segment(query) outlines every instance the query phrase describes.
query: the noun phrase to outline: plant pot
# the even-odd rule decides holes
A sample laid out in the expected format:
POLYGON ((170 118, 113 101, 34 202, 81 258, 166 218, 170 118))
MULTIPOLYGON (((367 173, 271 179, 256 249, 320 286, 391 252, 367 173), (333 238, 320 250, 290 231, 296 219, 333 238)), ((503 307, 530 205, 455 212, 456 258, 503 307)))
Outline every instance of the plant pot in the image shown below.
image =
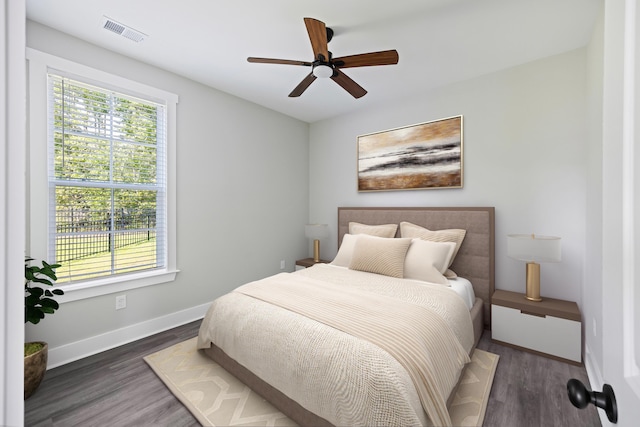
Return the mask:
POLYGON ((38 351, 28 356, 24 357, 24 399, 28 399, 36 390, 39 386, 45 374, 47 366, 48 350, 48 345, 45 341, 40 343, 44 346, 38 351))

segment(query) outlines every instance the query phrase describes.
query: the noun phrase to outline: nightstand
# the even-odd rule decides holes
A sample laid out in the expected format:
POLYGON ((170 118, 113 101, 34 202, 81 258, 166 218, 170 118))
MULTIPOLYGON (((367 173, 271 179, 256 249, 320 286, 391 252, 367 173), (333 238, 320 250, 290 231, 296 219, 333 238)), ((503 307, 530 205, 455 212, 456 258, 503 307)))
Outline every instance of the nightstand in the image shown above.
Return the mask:
POLYGON ((492 339, 496 342, 575 364, 582 364, 582 330, 581 315, 577 304, 573 302, 543 297, 541 302, 528 301, 523 294, 501 290, 496 290, 492 297, 492 339))
POLYGON ((299 270, 310 267, 316 264, 321 263, 330 263, 330 261, 328 261, 320 259, 320 261, 316 262, 311 258, 306 258, 304 259, 296 260, 295 267, 297 272, 297 270, 299 270))

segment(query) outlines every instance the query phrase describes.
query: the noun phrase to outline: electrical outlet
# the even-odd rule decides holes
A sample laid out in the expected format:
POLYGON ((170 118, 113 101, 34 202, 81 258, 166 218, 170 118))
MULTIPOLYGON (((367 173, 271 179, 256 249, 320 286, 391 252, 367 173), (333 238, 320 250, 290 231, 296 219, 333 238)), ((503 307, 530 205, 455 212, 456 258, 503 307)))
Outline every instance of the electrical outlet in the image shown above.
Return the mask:
POLYGON ((119 295, 121 296, 116 296, 116 298, 115 309, 118 310, 126 308, 126 295, 119 295))
POLYGON ((280 263, 280 269, 283 270, 285 269, 285 260, 281 260, 280 263))

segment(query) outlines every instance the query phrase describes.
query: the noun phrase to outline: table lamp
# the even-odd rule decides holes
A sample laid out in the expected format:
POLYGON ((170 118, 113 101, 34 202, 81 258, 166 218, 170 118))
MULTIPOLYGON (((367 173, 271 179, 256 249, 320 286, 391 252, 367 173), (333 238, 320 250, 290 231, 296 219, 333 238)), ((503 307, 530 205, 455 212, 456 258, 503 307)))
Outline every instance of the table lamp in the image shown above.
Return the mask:
POLYGON ((324 238, 328 236, 328 224, 306 224, 305 227, 305 235, 307 238, 314 239, 314 257, 313 255, 314 262, 320 262, 320 239, 324 238))
POLYGON ((527 262, 526 269, 526 299, 538 302, 543 300, 540 296, 540 262, 561 262, 561 237, 519 234, 512 234, 508 236, 507 252, 509 257, 522 261, 527 262))

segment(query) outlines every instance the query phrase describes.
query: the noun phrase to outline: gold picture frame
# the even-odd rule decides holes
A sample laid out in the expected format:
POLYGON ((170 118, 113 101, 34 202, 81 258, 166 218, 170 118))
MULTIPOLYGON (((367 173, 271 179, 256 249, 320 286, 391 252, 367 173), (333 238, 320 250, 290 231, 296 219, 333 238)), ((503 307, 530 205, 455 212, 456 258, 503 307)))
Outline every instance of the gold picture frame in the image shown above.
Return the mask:
POLYGON ((463 115, 451 117, 359 136, 357 137, 358 153, 358 192, 372 191, 463 188, 463 115))

